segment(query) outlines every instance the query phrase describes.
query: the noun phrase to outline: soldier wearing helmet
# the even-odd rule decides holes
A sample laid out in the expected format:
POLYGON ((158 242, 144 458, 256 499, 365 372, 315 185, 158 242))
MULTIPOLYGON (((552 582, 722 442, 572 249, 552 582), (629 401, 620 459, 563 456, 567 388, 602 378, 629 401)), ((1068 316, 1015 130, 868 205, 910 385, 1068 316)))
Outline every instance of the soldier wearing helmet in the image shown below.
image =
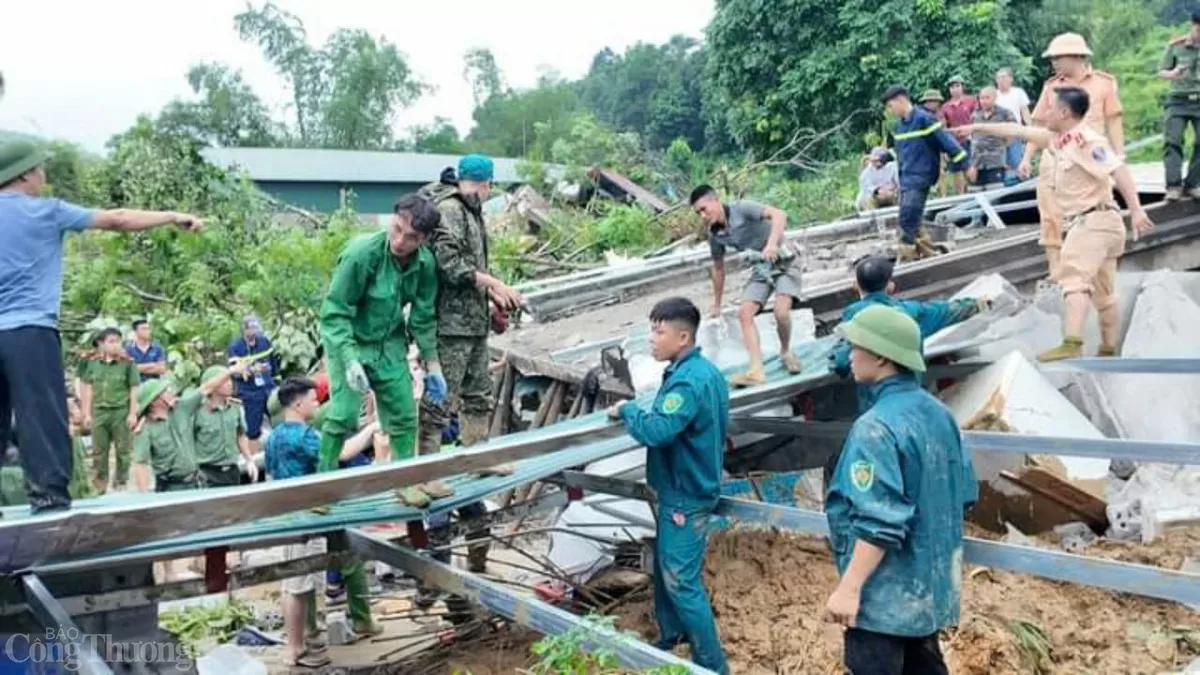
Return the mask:
MULTIPOLYGON (((1045 127, 1055 107, 1055 92, 1062 87, 1080 87, 1088 93, 1091 105, 1084 122, 1092 129, 1106 138, 1118 159, 1123 159, 1125 140, 1122 118, 1123 110, 1118 96, 1117 81, 1112 75, 1093 69, 1088 61, 1092 53, 1083 37, 1075 33, 1064 33, 1054 38, 1042 56, 1051 60, 1055 75, 1046 81, 1032 115, 1032 125, 1045 127)), ((1055 154, 1053 148, 1042 151, 1037 190, 1038 205, 1041 216, 1041 236, 1038 243, 1045 249, 1051 280, 1055 279, 1059 270, 1064 233, 1062 216, 1056 204, 1053 181, 1055 154)), ((1036 148, 1031 144, 1026 147, 1018 172, 1024 178, 1031 174, 1032 161, 1036 148)))

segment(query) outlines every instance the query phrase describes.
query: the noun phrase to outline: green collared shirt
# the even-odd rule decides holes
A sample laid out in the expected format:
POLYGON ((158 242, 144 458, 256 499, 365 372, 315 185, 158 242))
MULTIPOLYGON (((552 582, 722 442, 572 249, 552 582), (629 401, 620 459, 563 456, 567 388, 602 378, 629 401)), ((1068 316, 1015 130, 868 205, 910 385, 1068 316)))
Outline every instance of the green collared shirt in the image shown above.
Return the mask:
POLYGON ((92 386, 92 405, 94 410, 111 410, 116 409, 129 410, 131 391, 140 384, 140 377, 135 363, 126 357, 109 360, 100 358, 81 361, 78 371, 78 375, 82 381, 92 386))
POLYGON ((191 477, 197 472, 195 452, 195 420, 197 411, 204 402, 204 395, 198 390, 190 390, 181 396, 167 418, 158 420, 145 419, 135 437, 132 462, 140 464, 149 464, 155 476, 181 480, 191 477))
POLYGON ((232 401, 226 401, 222 407, 213 408, 205 401, 196 412, 194 429, 196 463, 200 465, 228 466, 237 464, 240 453, 238 445, 238 438, 246 433, 240 405, 232 401))
POLYGON ((1200 44, 1195 44, 1188 38, 1181 40, 1176 40, 1169 44, 1160 63, 1160 70, 1171 70, 1181 67, 1186 71, 1183 78, 1170 81, 1170 93, 1174 96, 1200 94, 1200 44))

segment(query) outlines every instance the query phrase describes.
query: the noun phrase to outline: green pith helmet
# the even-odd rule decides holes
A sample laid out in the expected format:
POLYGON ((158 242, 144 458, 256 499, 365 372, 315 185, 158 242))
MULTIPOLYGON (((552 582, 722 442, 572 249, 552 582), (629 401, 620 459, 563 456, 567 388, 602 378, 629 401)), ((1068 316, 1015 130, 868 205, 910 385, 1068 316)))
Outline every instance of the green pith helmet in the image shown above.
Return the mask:
POLYGON ((917 323, 908 315, 897 309, 880 305, 874 305, 857 314, 847 325, 845 330, 846 338, 851 344, 878 355, 910 370, 918 373, 925 372, 926 368, 921 349, 921 334, 917 323))
POLYGON ((6 184, 21 176, 45 162, 46 156, 42 148, 36 143, 25 137, 5 134, 0 136, 0 185, 6 184))
POLYGON ((944 102, 944 98, 940 91, 936 89, 927 89, 921 96, 918 102, 922 104, 928 101, 944 102))
POLYGON ((137 404, 139 415, 144 415, 151 404, 171 386, 162 379, 151 379, 141 384, 138 389, 137 404))
POLYGON ((200 382, 202 384, 211 380, 226 372, 227 368, 219 365, 214 365, 206 369, 202 374, 200 382))

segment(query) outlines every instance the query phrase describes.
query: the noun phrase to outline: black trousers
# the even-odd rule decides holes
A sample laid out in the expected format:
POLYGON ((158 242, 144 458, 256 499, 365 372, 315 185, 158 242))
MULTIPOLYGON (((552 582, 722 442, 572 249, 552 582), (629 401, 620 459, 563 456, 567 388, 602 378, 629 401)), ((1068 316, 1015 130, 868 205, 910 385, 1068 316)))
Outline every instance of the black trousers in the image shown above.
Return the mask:
POLYGON ((61 341, 57 330, 43 327, 22 327, 0 331, 0 447, 6 447, 14 437, 14 417, 15 421, 15 438, 28 487, 29 502, 33 513, 69 508, 71 501, 68 488, 73 469, 72 443, 69 434, 64 371, 61 356, 61 341))
POLYGON ((203 486, 208 487, 236 486, 241 484, 241 473, 238 465, 199 465, 199 477, 203 486))
POLYGON ((941 653, 937 634, 921 638, 912 638, 886 635, 852 628, 845 631, 844 638, 844 663, 850 675, 948 675, 948 671, 941 653))

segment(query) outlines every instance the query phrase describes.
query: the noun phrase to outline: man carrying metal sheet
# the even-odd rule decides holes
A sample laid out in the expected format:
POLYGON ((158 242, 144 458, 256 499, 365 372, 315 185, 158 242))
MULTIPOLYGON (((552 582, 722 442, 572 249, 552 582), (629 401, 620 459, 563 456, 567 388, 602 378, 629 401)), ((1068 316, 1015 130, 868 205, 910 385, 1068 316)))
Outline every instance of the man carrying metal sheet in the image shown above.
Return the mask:
POLYGON ((1055 207, 1068 227, 1061 253, 1060 269, 1057 276, 1064 298, 1064 338, 1060 346, 1039 355, 1039 361, 1054 361, 1082 356, 1083 332, 1090 299, 1098 314, 1101 334, 1100 356, 1115 356, 1120 334, 1120 321, 1115 285, 1117 263, 1125 248, 1126 232, 1120 209, 1113 197, 1112 186, 1114 181, 1129 210, 1134 239, 1151 230, 1154 225, 1140 203, 1137 187, 1130 172, 1109 143, 1088 121, 1091 99, 1087 90, 1080 87, 1061 86, 1055 91, 1053 107, 1042 116, 1046 129, 1007 124, 973 124, 973 129, 983 133, 1024 138, 1030 145, 1046 149, 1054 153, 1053 178, 1055 207))
POLYGON ((623 422, 630 436, 647 447, 647 482, 657 495, 654 585, 655 615, 661 634, 654 646, 668 651, 681 644, 689 644, 695 664, 719 673, 729 672, 702 577, 709 523, 720 496, 720 481, 729 420, 729 395, 723 374, 701 354, 695 340, 701 319, 700 311, 686 298, 671 298, 660 302, 651 310, 651 354, 656 360, 669 362, 661 386, 649 411, 630 401, 610 408, 609 416, 623 422))
POLYGON ((945 406, 919 386, 918 375, 925 371, 920 330, 915 321, 896 308, 872 305, 858 314, 846 327, 847 338, 853 346, 851 361, 855 381, 873 388, 875 403, 852 426, 826 496, 826 513, 840 582, 825 607, 826 620, 845 626, 844 664, 851 675, 946 674, 947 670, 938 643, 938 631, 958 623, 961 597, 963 515, 978 497, 977 481, 969 455, 964 451, 956 420, 945 406))
POLYGON ((713 302, 710 315, 720 316, 726 275, 725 256, 729 249, 749 252, 754 258, 751 276, 743 291, 737 312, 749 360, 749 368, 746 373, 734 375, 730 381, 736 387, 747 387, 763 384, 766 380, 761 343, 755 318, 774 294, 773 308, 780 345, 780 358, 786 370, 793 375, 802 371, 802 365, 791 349, 791 312, 801 293, 801 270, 799 258, 783 239, 787 224, 787 214, 780 209, 748 200, 738 200, 725 205, 718 199, 715 189, 708 185, 701 185, 694 189, 688 202, 709 229, 709 244, 713 265, 713 302))

